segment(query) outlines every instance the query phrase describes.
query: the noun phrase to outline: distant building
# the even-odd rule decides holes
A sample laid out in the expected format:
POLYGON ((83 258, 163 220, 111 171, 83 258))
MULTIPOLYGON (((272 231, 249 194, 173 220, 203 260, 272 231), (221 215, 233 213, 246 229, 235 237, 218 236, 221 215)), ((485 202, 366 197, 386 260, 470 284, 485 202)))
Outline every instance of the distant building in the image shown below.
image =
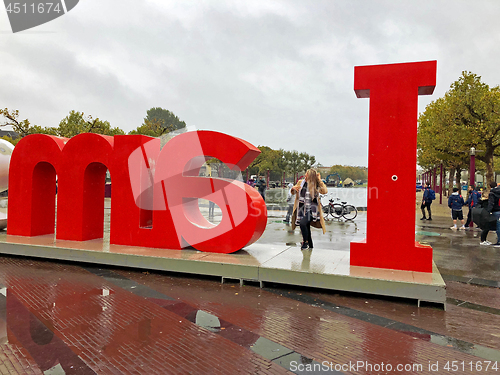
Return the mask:
POLYGON ((18 133, 13 130, 11 126, 6 126, 1 128, 0 129, 0 138, 6 136, 7 136, 13 139, 16 139, 20 137, 18 133))

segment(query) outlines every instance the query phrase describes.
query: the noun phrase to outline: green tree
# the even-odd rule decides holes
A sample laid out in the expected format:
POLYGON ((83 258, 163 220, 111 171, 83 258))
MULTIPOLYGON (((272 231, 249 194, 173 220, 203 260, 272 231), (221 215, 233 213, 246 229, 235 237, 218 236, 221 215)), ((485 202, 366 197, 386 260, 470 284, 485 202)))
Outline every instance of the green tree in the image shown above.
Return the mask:
POLYGON ((276 170, 276 167, 280 161, 281 157, 280 151, 274 150, 267 146, 258 146, 261 152, 249 167, 252 174, 266 175, 267 171, 268 170, 272 171, 276 170))
POLYGON ((350 178, 355 181, 357 180, 366 181, 367 179, 367 169, 364 167, 347 166, 339 165, 335 165, 331 167, 329 174, 337 173, 342 181, 349 177, 350 178))
POLYGON ((19 117, 19 110, 10 110, 7 108, 3 109, 0 109, 0 116, 3 117, 3 124, 0 124, 0 126, 12 126, 13 130, 21 136, 19 137, 23 137, 30 134, 46 134, 57 135, 56 129, 52 128, 44 128, 40 126, 36 125, 32 125, 28 119, 20 120, 19 117))
POLYGON ((306 171, 311 168, 312 168, 315 163, 316 163, 316 157, 305 152, 301 152, 299 155, 299 157, 302 162, 302 166, 304 171, 306 171))
POLYGON ((277 151, 279 155, 275 163, 276 175, 275 180, 281 180, 285 171, 285 175, 288 168, 288 163, 285 157, 285 150, 281 149, 277 150, 277 151))
POLYGON ((287 165, 287 170, 293 175, 294 181, 295 183, 295 178, 298 172, 303 170, 302 162, 300 156, 299 152, 295 150, 291 151, 286 151, 285 150, 284 155, 287 165))
POLYGON ((122 135, 126 133, 119 128, 111 128, 109 121, 103 121, 98 118, 94 118, 90 115, 86 115, 82 112, 77 112, 73 110, 59 123, 59 127, 55 129, 58 136, 69 138, 82 133, 93 133, 113 136, 114 135, 122 135))
POLYGON ((316 161, 316 157, 305 152, 299 152, 294 150, 292 151, 284 151, 282 153, 284 161, 283 165, 285 166, 287 172, 289 172, 294 176, 294 180, 298 173, 304 172, 308 169, 312 168, 316 161))
POLYGON ((498 86, 491 88, 481 81, 481 77, 473 73, 464 71, 459 79, 452 84, 449 91, 444 96, 429 104, 419 118, 418 143, 418 163, 422 166, 427 168, 442 162, 450 169, 462 170, 468 163, 468 154, 471 147, 484 151, 477 154, 476 158, 485 163, 487 182, 493 181, 494 161, 494 155, 500 155, 500 90, 498 86))
POLYGON ((150 120, 145 119, 143 124, 136 129, 128 133, 131 134, 139 134, 154 137, 159 137, 173 130, 175 130, 173 125, 163 126, 161 121, 156 119, 150 120))
POLYGON ((182 121, 175 115, 171 111, 164 109, 160 107, 153 107, 147 111, 147 115, 144 119, 144 123, 135 130, 129 134, 139 134, 155 136, 155 137, 160 136, 171 131, 177 130, 186 127, 186 123, 182 121))

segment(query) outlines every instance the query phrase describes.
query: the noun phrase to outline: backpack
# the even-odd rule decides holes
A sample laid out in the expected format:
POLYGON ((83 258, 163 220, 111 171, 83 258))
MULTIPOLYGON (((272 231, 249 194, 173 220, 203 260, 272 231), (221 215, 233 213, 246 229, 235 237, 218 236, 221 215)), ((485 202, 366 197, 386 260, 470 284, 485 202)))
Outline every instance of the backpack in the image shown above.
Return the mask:
POLYGON ((430 189, 429 190, 428 198, 431 200, 435 200, 436 198, 434 190, 430 189))
POLYGON ((479 201, 481 197, 480 193, 476 192, 478 191, 473 190, 471 194, 471 201, 470 206, 472 207, 476 207, 479 202, 479 201))

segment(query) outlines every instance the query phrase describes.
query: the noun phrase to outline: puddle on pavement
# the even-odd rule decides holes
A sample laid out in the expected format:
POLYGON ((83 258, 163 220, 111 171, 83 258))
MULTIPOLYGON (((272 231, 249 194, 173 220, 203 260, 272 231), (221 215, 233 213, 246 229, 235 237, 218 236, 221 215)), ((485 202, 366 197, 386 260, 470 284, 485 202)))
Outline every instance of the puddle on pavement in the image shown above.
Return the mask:
POLYGON ((418 231, 417 230, 416 235, 431 236, 440 236, 440 234, 435 232, 423 231, 418 231))

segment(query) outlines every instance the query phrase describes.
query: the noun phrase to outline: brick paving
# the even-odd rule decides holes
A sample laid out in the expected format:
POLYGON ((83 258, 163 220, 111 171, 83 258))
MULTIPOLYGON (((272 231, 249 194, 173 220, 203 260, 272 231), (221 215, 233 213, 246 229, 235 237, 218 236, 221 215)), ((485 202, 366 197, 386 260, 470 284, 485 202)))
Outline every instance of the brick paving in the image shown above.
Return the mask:
POLYGON ((467 285, 462 283, 454 282, 447 282, 447 297, 460 299, 490 307, 500 309, 500 289, 496 288, 491 288, 483 286, 473 285, 467 285))
MULTIPOLYGON (((410 304, 405 301, 380 299, 369 296, 348 295, 311 293, 312 296, 369 313, 374 313, 378 316, 389 318, 407 324, 460 340, 469 341, 495 349, 500 348, 500 316, 484 312, 467 309, 448 304, 445 311, 434 308, 419 308, 414 304, 410 304)), ((496 294, 500 297, 500 290, 496 290, 496 294)))
POLYGON ((0 345, 0 374, 4 375, 9 374, 24 374, 28 375, 35 374, 43 374, 34 360, 29 355, 24 348, 11 344, 0 345))
MULTIPOLYGON (((244 287, 223 285, 218 288, 206 286, 212 281, 169 277, 159 274, 143 274, 122 270, 123 274, 175 298, 182 298, 189 303, 231 322, 237 323, 245 328, 314 359, 319 362, 326 361, 341 364, 354 360, 364 360, 373 363, 428 363, 428 361, 474 361, 478 358, 427 342, 427 338, 420 339, 354 319, 346 317, 261 290, 255 287, 245 286, 244 287), (189 294, 186 294, 186 287, 189 287, 189 294)), ((465 371, 455 373, 469 373, 465 371)), ((433 373, 424 371, 421 373, 433 373)))
MULTIPOLYGON (((24 335, 21 326, 29 327, 33 317, 40 321, 42 329, 47 327, 55 336, 42 342, 43 346, 52 345, 53 361, 45 361, 44 371, 57 361, 79 367, 76 373, 123 374, 158 374, 209 373, 220 374, 251 373, 272 374, 287 373, 284 369, 252 352, 218 336, 142 298, 113 285, 75 266, 44 262, 41 269, 32 270, 26 275, 27 261, 13 258, 0 258, 0 280, 9 290, 7 307, 15 308, 18 318, 15 333, 25 339, 20 343, 32 350, 31 355, 37 357, 40 344, 34 349, 35 343, 24 335), (18 319, 25 319, 24 324, 18 319)), ((44 347, 44 358, 48 354, 44 347)))
MULTIPOLYGON (((404 373, 437 373, 428 368, 429 363, 456 361, 467 363, 485 359, 433 342, 432 338, 382 327, 369 321, 347 316, 314 304, 314 300, 330 302, 428 330, 443 335, 491 348, 498 353, 500 316, 449 305, 446 312, 433 306, 417 308, 415 304, 405 300, 387 300, 373 297, 306 290, 295 291, 311 299, 311 303, 301 302, 283 295, 251 285, 223 284, 217 279, 179 276, 162 273, 116 269, 110 273, 139 283, 127 288, 120 279, 100 277, 77 265, 2 256, 0 260, 0 282, 5 288, 4 304, 9 344, 0 346, 6 356, 1 358, 0 373, 42 373, 57 366, 69 374, 190 374, 207 373, 220 374, 247 373, 271 374, 288 373, 285 368, 251 350, 259 338, 268 340, 313 361, 342 365, 354 361, 366 361, 372 364, 423 364, 423 369, 404 373), (199 309, 247 332, 245 344, 232 339, 229 335, 217 334, 195 324, 186 314, 199 309), (143 285, 152 297, 142 297, 133 291, 143 285)), ((453 283, 450 289, 450 296, 493 307, 497 306, 498 289, 453 283)), ((342 373, 357 374, 385 372, 355 371, 348 370, 342 373)), ((467 368, 453 373, 471 373, 467 368)))

